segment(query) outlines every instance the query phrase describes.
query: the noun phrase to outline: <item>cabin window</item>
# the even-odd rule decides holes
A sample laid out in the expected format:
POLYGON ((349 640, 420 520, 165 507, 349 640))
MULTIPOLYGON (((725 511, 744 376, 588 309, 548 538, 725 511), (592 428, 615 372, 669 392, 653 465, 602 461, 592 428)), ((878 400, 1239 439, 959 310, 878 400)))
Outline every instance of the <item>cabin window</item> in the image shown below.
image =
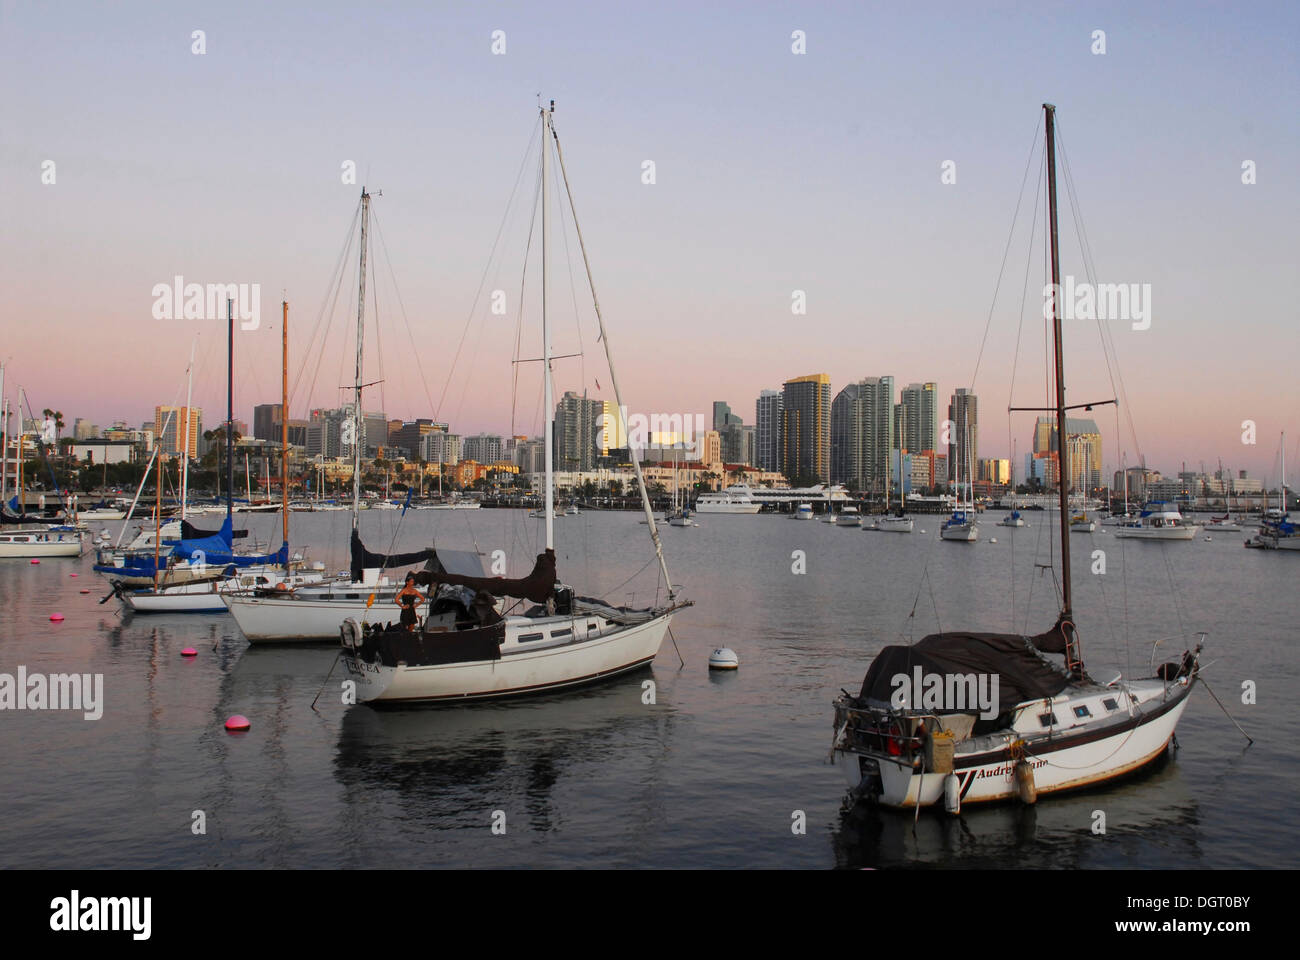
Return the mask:
POLYGON ((597 623, 593 622, 589 622, 587 625, 587 629, 590 631, 592 630, 596 630, 598 627, 597 623))
POLYGON ((553 638, 572 636, 573 632, 571 628, 563 628, 565 629, 551 631, 550 636, 553 638))
POLYGON ((525 634, 518 636, 518 642, 528 642, 544 639, 544 634, 540 632, 535 633, 525 634))
POLYGON ((1114 711, 1119 709, 1118 704, 1115 698, 1106 698, 1103 702, 1103 706, 1109 711, 1114 711))
POLYGON ((1077 719, 1087 718, 1091 716, 1088 706, 1085 705, 1072 708, 1077 719))
POLYGON ((1044 728, 1053 726, 1056 722, 1055 713, 1049 712, 1039 716, 1040 724, 1044 728))
POLYGON ((350 593, 345 595, 346 599, 360 599, 360 594, 356 593, 350 593))

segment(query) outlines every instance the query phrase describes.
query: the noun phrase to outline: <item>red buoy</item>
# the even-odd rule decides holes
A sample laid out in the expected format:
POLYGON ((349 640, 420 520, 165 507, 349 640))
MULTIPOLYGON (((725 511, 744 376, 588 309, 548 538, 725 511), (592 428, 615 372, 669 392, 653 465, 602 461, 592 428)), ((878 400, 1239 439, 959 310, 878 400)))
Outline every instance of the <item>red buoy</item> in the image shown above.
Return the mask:
POLYGON ((70 574, 70 577, 74 578, 78 577, 78 574, 74 572, 70 574))
POLYGON ((248 731, 251 726, 250 721, 242 715, 233 715, 226 721, 225 726, 226 730, 232 732, 241 732, 248 731))
POLYGON ((60 613, 54 613, 49 616, 49 620, 53 622, 61 622, 64 620, 64 616, 60 613))
POLYGON ((90 590, 88 588, 84 588, 80 590, 81 595, 82 594, 89 594, 90 590))
POLYGON ((193 647, 188 647, 181 650, 181 655, 188 658, 190 657, 194 657, 197 655, 197 651, 193 647))
POLYGON ((29 562, 33 565, 37 565, 41 562, 37 559, 34 558, 29 562))

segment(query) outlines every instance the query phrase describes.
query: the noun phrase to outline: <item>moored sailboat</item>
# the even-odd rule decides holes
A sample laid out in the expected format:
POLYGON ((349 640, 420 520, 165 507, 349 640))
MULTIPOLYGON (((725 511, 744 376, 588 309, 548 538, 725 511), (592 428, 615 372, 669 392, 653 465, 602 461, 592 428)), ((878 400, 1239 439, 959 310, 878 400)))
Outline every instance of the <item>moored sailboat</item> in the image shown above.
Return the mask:
MULTIPOLYGON (((836 700, 832 757, 845 774, 852 802, 863 800, 899 809, 941 805, 954 814, 966 803, 1020 799, 1032 803, 1038 795, 1099 784, 1130 773, 1159 758, 1167 748, 1199 676, 1201 643, 1148 678, 1097 683, 1085 670, 1073 606, 1068 493, 1068 445, 1060 443, 1059 495, 1061 606, 1055 625, 1035 636, 950 630, 928 636, 912 645, 887 646, 873 661, 857 695, 845 693, 836 700), (1064 668, 1047 659, 1046 654, 1064 654, 1064 668)), ((1054 335, 1055 408, 1058 436, 1065 437, 1066 412, 1059 292, 1060 278, 1056 208, 1054 107, 1044 103, 1052 291, 1050 318, 1054 335)))
POLYGON ((518 579, 460 576, 434 568, 416 573, 416 584, 431 588, 430 611, 423 624, 415 627, 370 625, 350 618, 342 628, 342 659, 362 702, 436 702, 516 696, 580 685, 642 667, 654 660, 675 611, 690 604, 679 599, 670 579, 645 482, 636 455, 632 462, 649 532, 667 592, 667 602, 643 609, 615 606, 581 595, 558 579, 554 541, 552 353, 547 304, 549 228, 549 153, 553 142, 585 266, 618 409, 624 411, 607 334, 563 164, 563 155, 553 127, 554 104, 541 108, 542 319, 544 406, 546 413, 545 547, 528 576, 518 579), (502 616, 497 609, 501 596, 533 603, 522 615, 502 616))

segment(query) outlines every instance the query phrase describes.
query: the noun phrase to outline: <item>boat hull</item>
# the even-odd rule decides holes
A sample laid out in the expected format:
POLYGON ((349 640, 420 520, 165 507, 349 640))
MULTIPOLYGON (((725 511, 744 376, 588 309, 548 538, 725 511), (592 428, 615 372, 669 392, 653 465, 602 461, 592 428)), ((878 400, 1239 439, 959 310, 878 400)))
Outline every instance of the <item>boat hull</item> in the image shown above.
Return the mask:
POLYGON ((325 642, 338 640, 340 626, 346 618, 384 620, 397 620, 400 613, 393 602, 396 586, 383 591, 367 588, 341 590, 331 599, 285 598, 225 595, 225 603, 249 643, 325 642), (367 600, 374 593, 374 603, 367 607, 367 600))
POLYGON ((0 558, 32 558, 79 557, 84 551, 84 541, 80 533, 48 533, 42 532, 34 534, 9 532, 0 534, 0 558))
POLYGON ((357 701, 371 703, 430 703, 517 697, 587 684, 645 666, 655 659, 672 617, 670 613, 604 635, 558 646, 504 654, 500 658, 431 665, 388 665, 367 662, 346 647, 341 658, 348 675, 356 684, 357 701))
POLYGON ((1200 530, 1199 526, 1194 525, 1180 526, 1173 527, 1121 527, 1115 530, 1114 535, 1119 538, 1146 540, 1187 541, 1193 540, 1200 530))

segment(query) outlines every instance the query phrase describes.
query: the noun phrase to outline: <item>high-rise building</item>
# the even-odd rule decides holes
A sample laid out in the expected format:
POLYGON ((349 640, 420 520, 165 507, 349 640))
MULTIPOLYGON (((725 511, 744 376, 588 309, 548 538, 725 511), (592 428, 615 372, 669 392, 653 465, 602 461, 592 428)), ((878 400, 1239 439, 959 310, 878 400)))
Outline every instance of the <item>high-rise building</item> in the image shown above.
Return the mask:
POLYGON ((484 464, 490 464, 501 462, 504 457, 502 436, 484 434, 466 437, 461 441, 462 458, 484 464))
POLYGON ((966 388, 956 388, 951 398, 948 409, 948 419, 951 425, 948 447, 948 476, 951 481, 960 481, 964 484, 973 474, 978 456, 978 426, 977 397, 966 388))
POLYGON ((98 427, 83 418, 76 418, 74 425, 74 440, 85 440, 99 435, 98 427))
POLYGON ((781 424, 781 458, 780 469, 791 482, 827 483, 830 476, 830 452, 831 388, 829 374, 815 374, 787 380, 783 386, 781 424))
POLYGON ((937 450, 938 434, 937 384, 932 382, 910 384, 901 389, 899 401, 902 439, 903 449, 911 452, 937 450))
POLYGON ((845 387, 836 395, 831 412, 831 459, 830 482, 846 484, 854 489, 883 493, 890 476, 890 451, 893 447, 893 431, 894 411, 893 392, 894 382, 891 376, 864 379, 845 387))
POLYGON ((456 464, 461 460, 461 436, 449 433, 443 424, 439 428, 423 434, 420 438, 417 450, 417 458, 422 459, 429 463, 456 464))
POLYGON ((553 430, 554 470, 559 471, 586 471, 594 469, 596 457, 605 452, 598 445, 601 441, 605 422, 606 404, 602 401, 588 400, 585 393, 581 396, 572 391, 566 391, 556 406, 553 430))
POLYGON ((742 423, 741 418, 732 413, 730 406, 726 402, 713 401, 713 430, 720 432, 728 425, 742 423))
POLYGON ((754 463, 760 470, 771 471, 779 471, 781 463, 781 438, 780 434, 782 405, 782 395, 780 391, 763 389, 756 402, 754 463))
MULTIPOLYGON (((1102 485, 1102 439, 1096 422, 1091 419, 1066 418, 1069 489, 1075 492, 1091 494, 1102 485)), ((1057 456, 1057 433, 1055 416, 1040 416, 1035 423, 1033 454, 1057 456)), ((1059 463, 1055 475, 1059 477, 1059 463)))
POLYGON ((155 411, 155 422, 151 425, 144 425, 143 429, 152 428, 153 436, 159 440, 163 456, 181 455, 185 441, 185 418, 189 417, 188 455, 192 459, 199 457, 199 439, 202 433, 202 412, 200 408, 190 408, 170 406, 156 406, 155 411))
POLYGON ((253 429, 253 437, 259 440, 280 442, 282 434, 282 404, 262 404, 254 406, 253 429))

